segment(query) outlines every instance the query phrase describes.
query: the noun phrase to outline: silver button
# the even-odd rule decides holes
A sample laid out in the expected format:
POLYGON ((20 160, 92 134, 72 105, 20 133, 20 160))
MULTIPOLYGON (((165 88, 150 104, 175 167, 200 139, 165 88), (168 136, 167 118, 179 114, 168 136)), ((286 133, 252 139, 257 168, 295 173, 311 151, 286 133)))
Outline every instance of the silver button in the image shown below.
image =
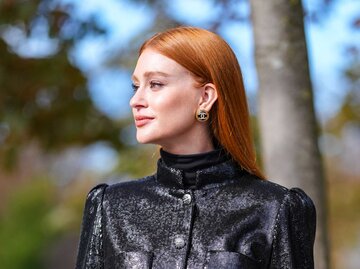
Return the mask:
POLYGON ((189 194, 185 194, 182 199, 184 204, 190 204, 192 199, 191 195, 189 194))
POLYGON ((175 245, 175 247, 179 249, 180 248, 184 247, 185 246, 185 242, 183 238, 181 237, 176 237, 174 241, 175 245))

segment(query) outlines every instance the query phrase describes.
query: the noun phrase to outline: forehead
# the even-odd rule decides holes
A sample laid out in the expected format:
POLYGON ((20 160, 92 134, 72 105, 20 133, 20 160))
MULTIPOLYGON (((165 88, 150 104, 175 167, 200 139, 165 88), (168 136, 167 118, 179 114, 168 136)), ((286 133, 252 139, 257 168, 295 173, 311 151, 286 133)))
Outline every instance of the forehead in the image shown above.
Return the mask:
POLYGON ((178 76, 183 75, 190 74, 190 72, 182 66, 175 61, 161 54, 154 50, 150 49, 145 49, 141 54, 137 62, 137 64, 133 73, 133 76, 138 78, 150 73, 151 74, 156 73, 164 75, 173 76, 178 76))

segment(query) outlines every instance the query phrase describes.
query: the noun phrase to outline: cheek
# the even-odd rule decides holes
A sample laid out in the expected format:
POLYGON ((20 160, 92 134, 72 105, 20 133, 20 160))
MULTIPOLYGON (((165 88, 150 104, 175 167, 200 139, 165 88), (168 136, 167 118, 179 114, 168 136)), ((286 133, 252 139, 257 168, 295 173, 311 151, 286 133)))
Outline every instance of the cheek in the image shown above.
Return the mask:
POLYGON ((158 111, 157 112, 160 119, 168 121, 173 120, 175 124, 176 122, 185 120, 187 121, 192 120, 195 116, 196 107, 194 103, 195 97, 193 98, 188 96, 180 95, 175 95, 177 96, 166 97, 159 99, 156 105, 158 111))

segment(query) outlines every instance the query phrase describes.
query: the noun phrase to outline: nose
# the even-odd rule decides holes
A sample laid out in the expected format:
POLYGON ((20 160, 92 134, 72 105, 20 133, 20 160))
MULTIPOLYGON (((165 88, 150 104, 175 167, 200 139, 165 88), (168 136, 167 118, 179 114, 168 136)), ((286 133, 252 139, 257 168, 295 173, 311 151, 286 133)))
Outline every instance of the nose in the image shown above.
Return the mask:
POLYGON ((132 109, 137 108, 146 107, 146 100, 143 92, 139 87, 138 89, 130 100, 129 103, 132 109))

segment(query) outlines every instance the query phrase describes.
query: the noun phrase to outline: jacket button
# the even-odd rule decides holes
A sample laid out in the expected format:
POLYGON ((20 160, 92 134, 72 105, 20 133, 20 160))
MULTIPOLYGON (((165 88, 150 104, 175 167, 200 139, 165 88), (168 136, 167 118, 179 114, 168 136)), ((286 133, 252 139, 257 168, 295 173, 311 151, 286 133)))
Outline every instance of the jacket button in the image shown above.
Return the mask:
POLYGON ((189 194, 185 194, 182 198, 184 204, 190 204, 192 199, 191 195, 189 194))
POLYGON ((179 249, 185 246, 185 242, 183 238, 181 237, 176 237, 174 241, 175 245, 175 247, 179 249))

